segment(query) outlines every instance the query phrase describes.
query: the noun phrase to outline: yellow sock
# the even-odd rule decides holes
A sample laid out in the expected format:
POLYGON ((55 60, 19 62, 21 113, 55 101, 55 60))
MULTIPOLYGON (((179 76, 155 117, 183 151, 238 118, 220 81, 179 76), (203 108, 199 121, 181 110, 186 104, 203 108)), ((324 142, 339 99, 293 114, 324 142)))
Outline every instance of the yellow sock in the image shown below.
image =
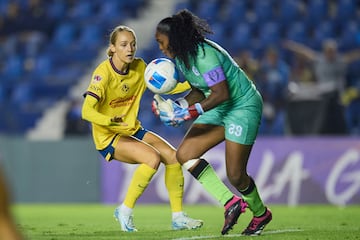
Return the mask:
POLYGON ((123 203, 128 207, 133 209, 137 200, 142 194, 148 185, 153 176, 156 172, 157 170, 152 168, 145 164, 141 164, 135 171, 133 175, 132 179, 128 187, 128 190, 125 198, 123 203))
POLYGON ((183 194, 184 179, 182 169, 180 163, 175 163, 177 164, 166 165, 165 168, 165 184, 167 188, 169 195, 170 204, 172 212, 182 212, 183 194))

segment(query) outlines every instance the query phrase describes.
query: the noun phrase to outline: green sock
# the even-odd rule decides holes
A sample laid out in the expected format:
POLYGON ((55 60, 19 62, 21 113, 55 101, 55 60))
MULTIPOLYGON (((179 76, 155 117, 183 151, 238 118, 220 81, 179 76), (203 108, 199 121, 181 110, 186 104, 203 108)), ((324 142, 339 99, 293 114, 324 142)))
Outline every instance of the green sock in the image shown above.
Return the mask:
POLYGON ((261 199, 254 181, 251 177, 251 180, 249 186, 246 190, 242 191, 240 191, 242 194, 243 199, 248 203, 248 206, 251 211, 252 211, 254 216, 257 217, 263 215, 266 210, 266 208, 261 199))
POLYGON ((197 179, 203 186, 207 191, 209 193, 217 200, 223 205, 225 205, 233 196, 234 195, 230 190, 222 181, 217 175, 216 173, 210 164, 208 164, 201 172, 197 178, 197 179))

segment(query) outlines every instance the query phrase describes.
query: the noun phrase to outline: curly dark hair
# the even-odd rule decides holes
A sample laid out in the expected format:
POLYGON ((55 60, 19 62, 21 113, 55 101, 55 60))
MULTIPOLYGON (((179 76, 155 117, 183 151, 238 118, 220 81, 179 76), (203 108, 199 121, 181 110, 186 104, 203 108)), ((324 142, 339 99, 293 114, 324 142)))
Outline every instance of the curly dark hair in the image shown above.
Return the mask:
POLYGON ((158 23, 156 30, 157 32, 167 35, 169 39, 169 50, 183 63, 188 70, 190 67, 190 59, 195 59, 198 52, 198 45, 205 42, 205 35, 213 33, 209 25, 205 20, 198 17, 188 10, 184 9, 175 14, 170 17, 165 18, 158 23))

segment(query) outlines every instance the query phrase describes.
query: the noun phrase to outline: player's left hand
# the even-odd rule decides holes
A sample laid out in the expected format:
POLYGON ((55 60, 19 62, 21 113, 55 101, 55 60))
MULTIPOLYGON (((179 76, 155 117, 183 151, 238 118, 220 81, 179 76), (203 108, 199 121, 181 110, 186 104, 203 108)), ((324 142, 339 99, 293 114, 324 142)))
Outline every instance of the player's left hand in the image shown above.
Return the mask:
POLYGON ((184 108, 176 104, 173 105, 173 112, 171 115, 165 112, 161 112, 160 114, 160 118, 165 125, 179 127, 177 126, 181 126, 184 122, 185 121, 195 118, 204 113, 200 103, 197 103, 187 108, 184 108))

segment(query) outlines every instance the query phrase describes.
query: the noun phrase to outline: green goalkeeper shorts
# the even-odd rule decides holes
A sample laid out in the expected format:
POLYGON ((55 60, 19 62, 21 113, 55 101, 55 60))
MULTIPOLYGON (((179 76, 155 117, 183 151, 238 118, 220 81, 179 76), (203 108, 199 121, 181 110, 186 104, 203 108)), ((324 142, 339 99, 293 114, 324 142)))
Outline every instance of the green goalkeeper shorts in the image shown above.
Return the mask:
POLYGON ((254 94, 246 103, 238 104, 232 104, 231 107, 217 107, 206 112, 194 121, 194 124, 208 124, 215 125, 224 126, 225 130, 225 139, 241 144, 248 145, 253 145, 255 141, 257 135, 261 120, 262 110, 262 100, 260 94, 254 94))

